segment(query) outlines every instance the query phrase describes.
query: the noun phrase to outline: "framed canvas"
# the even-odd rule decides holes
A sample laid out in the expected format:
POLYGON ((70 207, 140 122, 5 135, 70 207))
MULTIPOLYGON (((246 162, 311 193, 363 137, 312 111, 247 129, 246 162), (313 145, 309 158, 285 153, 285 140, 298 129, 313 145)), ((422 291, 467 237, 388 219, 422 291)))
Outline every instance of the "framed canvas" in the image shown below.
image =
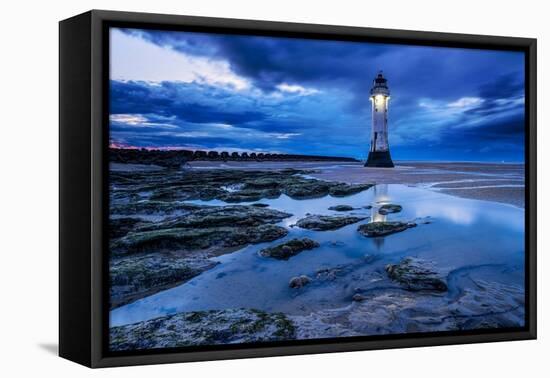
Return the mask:
POLYGON ((536 40, 532 39, 103 11, 93 11, 60 22, 60 356, 88 366, 99 367, 529 339, 536 338, 536 40))

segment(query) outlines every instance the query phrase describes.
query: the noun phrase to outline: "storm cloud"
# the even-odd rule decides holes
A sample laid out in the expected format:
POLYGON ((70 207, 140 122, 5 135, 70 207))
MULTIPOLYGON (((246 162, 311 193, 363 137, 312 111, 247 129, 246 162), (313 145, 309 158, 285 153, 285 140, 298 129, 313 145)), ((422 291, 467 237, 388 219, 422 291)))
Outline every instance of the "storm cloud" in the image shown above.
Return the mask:
POLYGON ((397 45, 359 42, 310 40, 306 39, 127 29, 111 30, 111 89, 110 94, 111 140, 114 144, 151 147, 190 147, 335 155, 364 158, 368 150, 370 126, 369 90, 374 76, 381 69, 387 77, 391 92, 389 126, 392 155, 397 159, 492 160, 523 161, 525 91, 524 86, 524 55, 519 52, 397 45))

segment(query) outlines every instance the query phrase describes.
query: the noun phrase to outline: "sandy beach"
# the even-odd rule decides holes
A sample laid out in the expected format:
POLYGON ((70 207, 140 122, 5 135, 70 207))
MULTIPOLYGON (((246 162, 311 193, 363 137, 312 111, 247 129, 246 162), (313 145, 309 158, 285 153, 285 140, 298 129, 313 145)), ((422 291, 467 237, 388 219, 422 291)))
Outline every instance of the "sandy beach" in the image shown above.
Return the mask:
POLYGON ((452 162, 424 162, 398 161, 394 169, 364 167, 362 163, 336 162, 246 162, 230 161, 226 162, 194 161, 188 165, 194 168, 272 169, 283 168, 306 169, 316 170, 310 176, 325 180, 353 183, 400 184, 421 187, 458 197, 504 203, 523 208, 525 204, 524 164, 452 162))

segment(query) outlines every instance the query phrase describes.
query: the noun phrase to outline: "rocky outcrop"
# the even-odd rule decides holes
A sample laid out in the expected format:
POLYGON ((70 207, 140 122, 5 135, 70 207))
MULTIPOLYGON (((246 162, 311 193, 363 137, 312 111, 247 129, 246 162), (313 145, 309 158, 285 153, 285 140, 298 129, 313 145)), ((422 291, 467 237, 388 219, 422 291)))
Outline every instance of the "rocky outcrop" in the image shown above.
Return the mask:
POLYGON ((392 222, 374 222, 363 224, 358 227, 358 232, 364 236, 369 237, 377 237, 389 235, 395 233, 401 232, 413 227, 416 227, 416 223, 410 222, 405 222, 396 221, 392 222))
POLYGON ((155 253, 136 257, 117 259, 112 261, 109 268, 110 288, 110 307, 115 308, 181 283, 186 281, 219 264, 209 259, 196 256, 181 256, 169 253, 165 254, 155 253))
POLYGON ((355 209, 354 207, 347 205, 335 205, 337 206, 332 206, 328 208, 329 210, 342 212, 351 211, 355 209))
POLYGON ((155 210, 155 205, 160 206, 167 202, 177 201, 202 200, 206 201, 216 199, 231 203, 246 202, 255 202, 267 198, 276 198, 283 194, 295 199, 319 198, 328 195, 340 197, 358 193, 371 188, 373 184, 350 184, 318 180, 304 177, 303 174, 311 173, 310 171, 287 169, 277 171, 231 170, 190 170, 164 170, 157 172, 127 171, 118 171, 110 173, 112 203, 116 211, 122 214, 126 206, 135 206, 139 208, 143 206, 137 204, 145 200, 156 202, 149 205, 150 210, 155 210))
POLYGON ((355 184, 337 183, 330 186, 329 193, 330 195, 336 197, 343 197, 358 193, 368 189, 374 186, 374 184, 367 183, 365 184, 355 184))
POLYGON ((302 276, 293 277, 289 282, 289 287, 294 289, 298 289, 303 287, 307 285, 311 282, 311 278, 305 275, 300 275, 302 276))
POLYGON ((367 219, 367 217, 353 216, 340 216, 318 215, 310 215, 305 218, 303 218, 297 221, 296 226, 302 228, 310 230, 320 231, 333 230, 367 219))
MULTIPOLYGON (((176 216, 169 216, 157 221, 144 221, 139 218, 123 218, 111 220, 110 227, 110 250, 111 306, 114 308, 175 285, 180 284, 217 265, 210 258, 246 245, 272 241, 287 235, 288 229, 274 224, 292 215, 272 209, 254 206, 207 206, 176 204, 174 206, 182 213, 176 216)), ((152 212, 157 214, 158 209, 164 209, 164 202, 160 207, 158 202, 145 201, 132 209, 142 211, 146 214, 152 212)), ((117 209, 127 211, 133 208, 128 205, 122 205, 117 209)))
POLYGON ((131 351, 161 348, 171 348, 187 346, 237 344, 290 340, 295 338, 295 329, 293 323, 283 313, 272 313, 251 309, 228 309, 230 310, 186 312, 158 318, 134 324, 110 328, 109 346, 111 351, 131 351))
POLYGON ((124 236, 130 232, 141 226, 150 224, 152 223, 138 218, 125 217, 123 218, 115 218, 109 220, 109 238, 112 239, 118 238, 124 236))
POLYGON ((385 215, 394 213, 398 213, 402 211, 402 206, 395 204, 384 204, 378 209, 378 213, 382 215, 385 215))
POLYGON ((313 249, 319 247, 319 244, 315 241, 308 238, 304 238, 302 239, 293 239, 281 244, 277 245, 273 247, 265 248, 260 251, 260 255, 265 257, 269 257, 281 260, 287 260, 292 257, 304 251, 313 249))
POLYGON ((167 201, 143 200, 138 200, 130 202, 116 203, 111 205, 110 209, 111 215, 124 215, 128 216, 145 215, 154 215, 156 214, 165 216, 180 212, 183 214, 198 208, 198 206, 186 203, 167 201))
POLYGON ((271 224, 266 224, 255 227, 227 226, 200 228, 173 228, 136 232, 131 233, 122 238, 114 240, 110 245, 112 254, 122 255, 175 250, 202 250, 214 247, 223 248, 235 247, 272 241, 287 235, 288 230, 283 227, 271 224))
POLYGON ((407 257, 397 264, 388 264, 385 268, 389 278, 397 282, 408 290, 415 291, 419 291, 424 290, 442 292, 447 291, 447 285, 445 281, 435 270, 432 263, 427 261, 411 257, 407 257))
MULTIPOLYGON (((218 170, 178 169, 179 157, 172 154, 143 156, 132 162, 138 164, 154 163, 170 169, 148 170, 110 170, 110 220, 109 235, 110 265, 112 280, 112 306, 117 307, 171 286, 183 283, 200 273, 215 266, 209 258, 238 249, 247 245, 274 241, 287 235, 289 230, 276 224, 292 215, 271 208, 266 204, 257 201, 267 198, 276 198, 285 194, 297 200, 334 194, 345 195, 368 189, 371 185, 349 185, 344 183, 328 182, 304 177, 309 171, 289 169, 267 171, 222 169, 218 170), (219 200, 236 204, 221 206, 206 206, 185 202, 219 200), (238 205, 239 202, 255 202, 250 205, 238 205), (171 162, 162 161, 166 156, 171 162)), ((273 249, 273 257, 285 259, 313 246, 308 241, 301 246, 293 244, 273 249)), ((192 153, 193 158, 216 158, 215 154, 192 153)))
POLYGON ((228 206, 205 206, 195 207, 182 216, 171 217, 161 221, 139 228, 140 231, 146 231, 162 229, 184 228, 195 229, 202 229, 220 227, 254 227, 269 223, 276 223, 293 215, 288 213, 257 206, 230 205, 228 206))

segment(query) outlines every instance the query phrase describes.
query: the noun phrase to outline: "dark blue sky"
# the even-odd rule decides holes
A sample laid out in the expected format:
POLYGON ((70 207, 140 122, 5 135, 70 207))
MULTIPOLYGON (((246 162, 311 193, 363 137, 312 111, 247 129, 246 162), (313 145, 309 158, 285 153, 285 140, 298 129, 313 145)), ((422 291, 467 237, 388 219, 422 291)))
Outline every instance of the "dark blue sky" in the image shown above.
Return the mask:
POLYGON ((176 32, 112 29, 111 34, 111 139, 112 145, 158 148, 185 148, 313 154, 365 158, 369 150, 370 116, 369 88, 376 73, 383 69, 391 92, 389 111, 389 141, 393 158, 397 160, 430 160, 523 161, 524 147, 524 53, 512 52, 315 40, 176 32))

